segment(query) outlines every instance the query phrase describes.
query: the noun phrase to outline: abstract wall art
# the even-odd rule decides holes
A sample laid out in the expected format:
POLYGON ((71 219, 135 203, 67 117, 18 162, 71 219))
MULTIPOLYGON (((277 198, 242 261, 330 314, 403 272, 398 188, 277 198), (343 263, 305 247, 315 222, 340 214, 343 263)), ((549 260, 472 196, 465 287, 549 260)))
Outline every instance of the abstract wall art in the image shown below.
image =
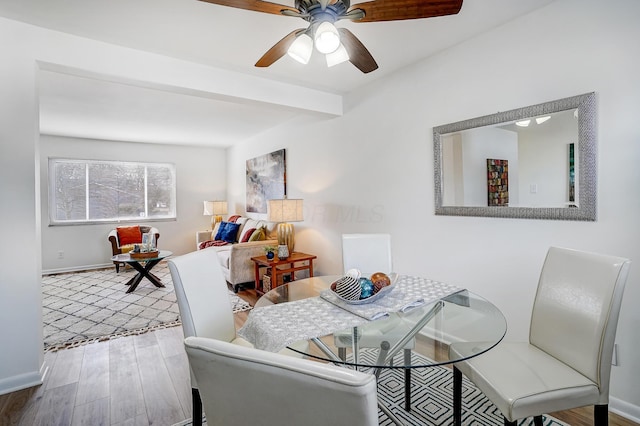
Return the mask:
POLYGON ((487 159, 487 170, 488 192, 488 206, 508 206, 509 202, 508 179, 508 160, 494 159, 487 159))
POLYGON ((285 197, 286 193, 286 172, 285 149, 281 149, 246 161, 246 212, 267 213, 267 201, 270 199, 281 199, 285 197))

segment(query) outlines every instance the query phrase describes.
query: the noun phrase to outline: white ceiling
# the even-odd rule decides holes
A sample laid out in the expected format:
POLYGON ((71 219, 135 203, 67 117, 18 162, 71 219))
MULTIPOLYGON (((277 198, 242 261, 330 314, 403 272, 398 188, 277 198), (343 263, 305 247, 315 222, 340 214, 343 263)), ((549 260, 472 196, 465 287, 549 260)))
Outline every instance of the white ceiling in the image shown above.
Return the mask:
MULTIPOLYGON (((378 63, 380 69, 364 75, 348 62, 329 69, 317 54, 306 67, 285 56, 268 68, 256 68, 252 65, 269 48, 292 30, 307 26, 301 19, 242 10, 190 0, 0 0, 0 16, 80 36, 221 68, 334 93, 344 94, 409 65, 548 4, 554 0, 465 0, 459 15, 418 20, 372 23, 339 22, 338 26, 348 27, 367 47, 378 63)), ((44 71, 41 88, 41 131, 45 133, 105 139, 221 146, 228 146, 292 118, 295 112, 272 109, 264 105, 237 104, 211 99, 44 71)))

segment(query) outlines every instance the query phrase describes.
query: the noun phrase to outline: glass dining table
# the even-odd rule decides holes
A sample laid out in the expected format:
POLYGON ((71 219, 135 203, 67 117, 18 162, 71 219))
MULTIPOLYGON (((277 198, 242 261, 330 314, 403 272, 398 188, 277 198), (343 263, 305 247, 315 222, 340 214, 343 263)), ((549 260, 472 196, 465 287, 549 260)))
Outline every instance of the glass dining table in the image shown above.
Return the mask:
MULTIPOLYGON (((410 410, 410 390, 411 370, 451 364, 477 356, 492 349, 504 338, 507 328, 505 317, 495 305, 475 293, 454 287, 443 295, 413 306, 409 309, 386 313, 378 319, 357 321, 355 326, 338 328, 325 334, 304 336, 311 344, 301 346, 299 341, 291 342, 287 340, 286 347, 307 357, 347 367, 370 371, 378 377, 382 369, 403 369, 405 374, 405 409, 410 410)), ((314 320, 315 305, 297 306, 301 301, 318 304, 325 308, 324 304, 332 305, 321 297, 340 276, 318 276, 299 280, 277 287, 264 294, 257 302, 249 318, 254 314, 264 322, 260 309, 273 309, 273 305, 288 303, 289 312, 295 312, 297 323, 288 329, 281 322, 287 311, 278 313, 269 328, 285 334, 304 327, 304 322, 299 319, 307 317, 312 324, 314 320)), ((382 410, 397 424, 403 424, 382 406, 382 410)), ((341 308, 332 310, 329 316, 342 316, 341 308)), ((411 281, 411 277, 401 277, 400 282, 411 281)), ((430 285, 438 285, 443 283, 424 281, 430 285)))

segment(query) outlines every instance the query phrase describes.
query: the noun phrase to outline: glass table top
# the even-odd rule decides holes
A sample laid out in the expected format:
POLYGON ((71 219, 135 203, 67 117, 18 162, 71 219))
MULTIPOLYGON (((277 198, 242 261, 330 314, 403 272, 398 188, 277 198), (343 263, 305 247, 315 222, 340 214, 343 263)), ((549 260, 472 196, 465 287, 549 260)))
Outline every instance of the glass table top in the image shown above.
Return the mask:
MULTIPOLYGON (((368 322, 360 326, 335 332, 310 341, 310 345, 290 344, 288 348, 312 358, 342 364, 363 367, 396 368, 416 368, 453 363, 479 355, 491 349, 504 338, 507 328, 506 320, 499 309, 484 298, 467 290, 461 290, 432 303, 403 312, 392 313, 388 317, 368 322), (389 361, 397 355, 401 356, 414 353, 410 363, 389 361)), ((255 308, 316 297, 341 276, 320 276, 295 281, 272 289, 259 299, 255 308)))

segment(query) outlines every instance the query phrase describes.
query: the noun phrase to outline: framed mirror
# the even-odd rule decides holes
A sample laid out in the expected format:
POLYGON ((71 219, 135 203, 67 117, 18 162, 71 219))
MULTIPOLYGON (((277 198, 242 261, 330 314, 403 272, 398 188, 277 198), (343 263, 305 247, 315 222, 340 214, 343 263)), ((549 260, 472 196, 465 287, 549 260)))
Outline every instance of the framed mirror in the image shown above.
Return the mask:
POLYGON ((434 157, 435 215, 478 216, 512 218, 594 221, 597 217, 597 152, 596 99, 595 92, 440 126, 433 128, 434 157))

